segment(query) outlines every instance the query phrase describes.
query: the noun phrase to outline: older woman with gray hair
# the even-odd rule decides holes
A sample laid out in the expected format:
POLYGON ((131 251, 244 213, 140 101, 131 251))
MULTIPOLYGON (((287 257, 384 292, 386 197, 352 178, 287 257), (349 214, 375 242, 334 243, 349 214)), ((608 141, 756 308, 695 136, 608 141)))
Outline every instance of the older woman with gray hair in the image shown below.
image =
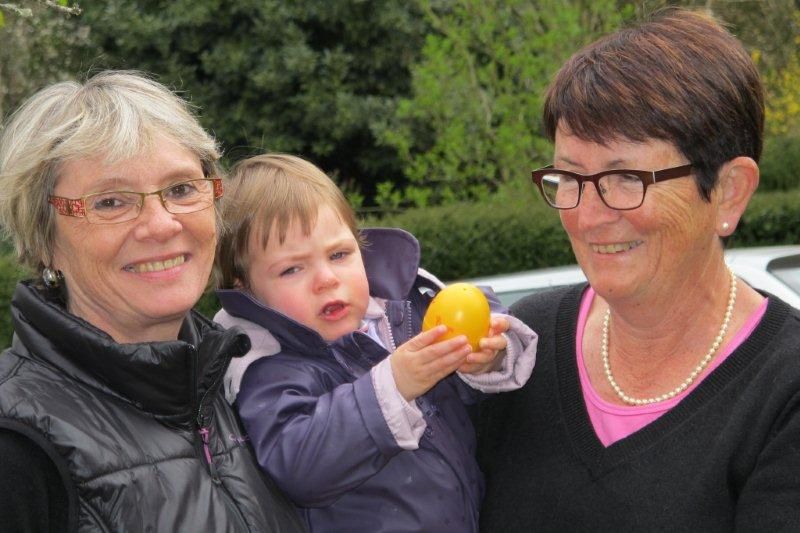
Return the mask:
POLYGON ((64 82, 42 89, 11 116, 0 137, 0 221, 14 243, 19 259, 35 273, 34 279, 18 283, 11 305, 15 332, 12 346, 0 356, 0 518, 4 530, 45 531, 299 531, 303 528, 285 499, 261 473, 237 418, 219 391, 229 360, 248 351, 248 337, 235 329, 227 331, 191 310, 207 286, 219 230, 216 203, 223 193, 216 143, 200 126, 184 101, 155 81, 131 72, 101 72, 83 84, 64 82))

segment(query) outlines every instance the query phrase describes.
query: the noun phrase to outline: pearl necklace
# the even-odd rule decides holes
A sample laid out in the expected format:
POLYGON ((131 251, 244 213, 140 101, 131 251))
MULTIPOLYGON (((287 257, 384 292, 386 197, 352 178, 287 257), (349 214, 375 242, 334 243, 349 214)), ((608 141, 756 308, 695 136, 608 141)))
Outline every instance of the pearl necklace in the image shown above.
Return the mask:
POLYGON ((718 334, 704 357, 687 378, 678 386, 672 390, 659 396, 641 399, 630 397, 622 391, 612 374, 609 362, 608 341, 608 335, 610 319, 610 307, 606 311, 603 322, 601 346, 601 355, 606 377, 612 388, 620 399, 627 404, 640 406, 664 401, 672 398, 686 390, 704 370, 723 341, 730 323, 736 298, 736 277, 732 270, 728 269, 730 276, 730 286, 728 302, 723 321, 718 334))

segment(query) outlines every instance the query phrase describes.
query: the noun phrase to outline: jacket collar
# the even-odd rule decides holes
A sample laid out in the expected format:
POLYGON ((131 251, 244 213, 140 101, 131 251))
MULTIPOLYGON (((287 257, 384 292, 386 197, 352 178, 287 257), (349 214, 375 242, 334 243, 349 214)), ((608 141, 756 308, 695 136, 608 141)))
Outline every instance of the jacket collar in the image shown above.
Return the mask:
POLYGON ((199 403, 213 388, 218 387, 231 356, 243 355, 249 348, 249 339, 237 329, 227 331, 193 311, 189 313, 181 328, 179 340, 171 341, 122 344, 115 342, 108 334, 82 319, 69 313, 60 305, 35 288, 32 282, 19 282, 12 300, 12 311, 16 335, 31 358, 46 362, 72 378, 132 404, 137 408, 162 418, 185 422, 199 415, 199 403))

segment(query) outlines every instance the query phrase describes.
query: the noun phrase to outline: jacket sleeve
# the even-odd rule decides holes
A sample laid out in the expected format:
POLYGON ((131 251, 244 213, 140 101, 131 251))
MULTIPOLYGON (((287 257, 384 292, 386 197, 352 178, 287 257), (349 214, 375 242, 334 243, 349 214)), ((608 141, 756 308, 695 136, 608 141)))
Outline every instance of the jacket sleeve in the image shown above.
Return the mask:
POLYGON ((353 382, 332 386, 324 370, 304 362, 277 355, 254 362, 245 372, 237 400, 238 409, 261 466, 297 505, 308 507, 326 506, 333 503, 344 493, 357 487, 379 471, 392 457, 402 451, 384 419, 377 400, 370 372, 366 373, 353 382))

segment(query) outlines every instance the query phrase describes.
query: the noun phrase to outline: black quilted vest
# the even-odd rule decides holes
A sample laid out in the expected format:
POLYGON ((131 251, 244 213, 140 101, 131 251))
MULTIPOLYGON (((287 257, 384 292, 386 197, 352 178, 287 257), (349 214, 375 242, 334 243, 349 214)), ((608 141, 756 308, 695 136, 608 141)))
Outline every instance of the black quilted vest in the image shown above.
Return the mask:
POLYGON ((15 335, 12 347, 0 354, 0 425, 22 432, 42 446, 58 466, 67 487, 70 506, 68 530, 89 531, 295 532, 303 529, 291 506, 259 469, 238 420, 220 392, 221 381, 231 357, 245 353, 249 347, 247 336, 234 329, 226 331, 193 311, 187 317, 180 334, 182 340, 136 344, 117 344, 105 333, 67 312, 27 282, 18 284, 12 303, 15 335))

